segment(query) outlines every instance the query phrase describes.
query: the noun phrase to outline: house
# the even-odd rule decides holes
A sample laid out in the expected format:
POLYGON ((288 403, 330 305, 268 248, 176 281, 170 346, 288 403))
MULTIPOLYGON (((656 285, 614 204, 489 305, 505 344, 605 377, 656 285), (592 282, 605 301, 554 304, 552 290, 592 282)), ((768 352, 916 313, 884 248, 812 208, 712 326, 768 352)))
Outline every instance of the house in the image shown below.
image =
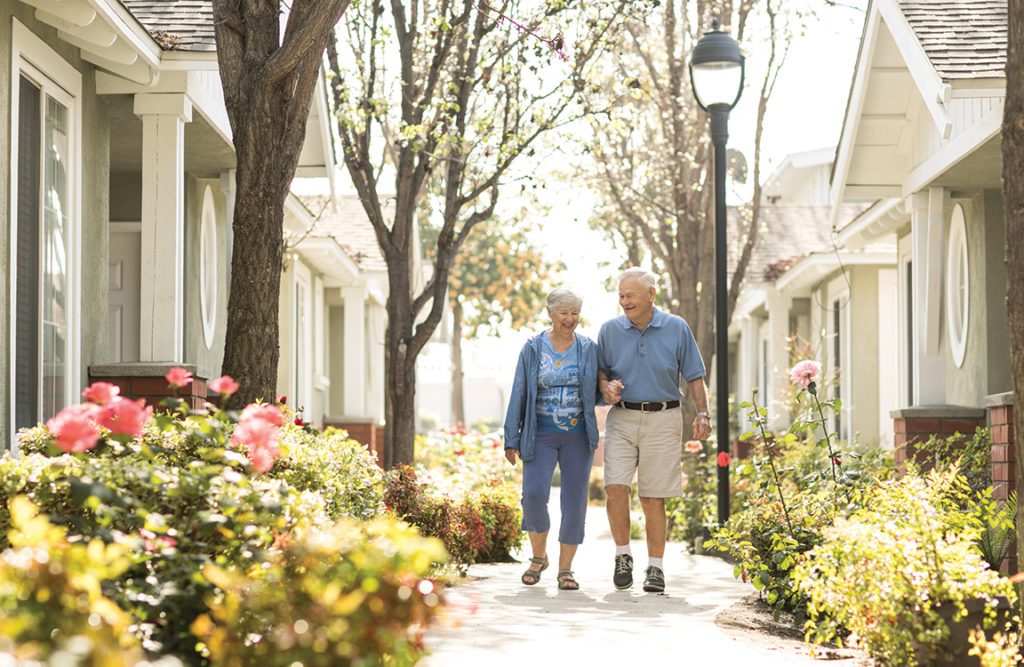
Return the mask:
MULTIPOLYGON (((103 379, 119 383, 126 394, 156 398, 166 393, 165 371, 172 365, 184 365, 197 375, 190 397, 195 405, 205 397, 205 380, 221 374, 230 272, 235 158, 219 80, 210 0, 0 0, 0 125, 6 135, 0 145, 0 198, 7 242, 2 260, 8 281, 2 297, 8 324, 2 332, 7 353, 0 403, 6 408, 0 426, 3 442, 12 442, 17 429, 38 423, 74 401, 89 381, 103 379)), ((281 282, 281 349, 278 390, 313 423, 320 426, 351 387, 369 386, 383 371, 383 347, 344 345, 368 329, 355 313, 372 320, 382 295, 377 275, 337 238, 316 232, 318 213, 292 194, 285 206, 285 229, 289 245, 281 282)), ((319 82, 311 109, 297 176, 326 178, 334 190, 335 161, 324 81, 319 82)), ((369 399, 341 415, 368 424, 381 417, 369 399)), ((351 226, 367 222, 349 208, 351 226)))
MULTIPOLYGON (((747 290, 733 329, 764 327, 743 319, 765 303, 763 321, 784 323, 789 302, 778 296, 810 295, 811 355, 823 363, 827 397, 838 396, 844 403, 835 425, 841 437, 895 448, 897 463, 913 457, 913 443, 935 434, 969 433, 983 424, 991 426, 995 496, 1004 498, 1013 485, 1012 381, 1006 360, 1009 348, 1006 309, 1005 236, 1002 207, 1000 131, 1005 90, 1006 2, 995 0, 873 0, 868 9, 847 112, 832 171, 829 214, 821 228, 833 231, 831 242, 787 264, 764 286, 747 290)), ((757 352, 741 341, 737 355, 749 365, 757 352)))
MULTIPOLYGON (((730 325, 731 385, 736 402, 750 401, 756 389, 758 406, 768 408, 769 428, 784 431, 795 416, 796 393, 787 376, 788 369, 799 359, 810 357, 830 360, 822 387, 824 397, 839 396, 847 407, 835 424, 840 432, 878 440, 878 408, 864 409, 878 390, 877 380, 868 385, 864 375, 858 377, 859 410, 852 411, 853 386, 837 382, 839 365, 848 366, 850 357, 875 356, 881 335, 849 335, 849 321, 856 316, 861 334, 876 331, 879 325, 875 313, 856 313, 862 302, 851 298, 854 290, 871 292, 870 302, 877 300, 877 270, 895 262, 895 249, 877 246, 853 254, 835 247, 828 203, 828 185, 834 147, 788 155, 764 182, 758 250, 753 254, 730 325)), ((853 219, 865 208, 860 204, 849 204, 839 212, 844 220, 853 219)))

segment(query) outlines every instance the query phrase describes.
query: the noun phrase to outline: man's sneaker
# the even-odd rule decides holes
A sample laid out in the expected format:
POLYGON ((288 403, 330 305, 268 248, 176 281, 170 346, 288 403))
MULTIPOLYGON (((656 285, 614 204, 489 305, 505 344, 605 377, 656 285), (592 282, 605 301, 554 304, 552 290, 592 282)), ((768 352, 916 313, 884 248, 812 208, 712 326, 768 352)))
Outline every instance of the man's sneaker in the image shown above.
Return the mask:
POLYGON ((645 572, 645 578, 643 588, 644 592, 664 592, 665 588, 664 572, 659 568, 654 566, 649 566, 645 572))
POLYGON ((633 578, 632 574, 633 568, 633 560, 631 555, 627 554, 617 554, 615 557, 615 566, 613 578, 613 582, 617 590, 624 590, 630 588, 633 583, 633 578))

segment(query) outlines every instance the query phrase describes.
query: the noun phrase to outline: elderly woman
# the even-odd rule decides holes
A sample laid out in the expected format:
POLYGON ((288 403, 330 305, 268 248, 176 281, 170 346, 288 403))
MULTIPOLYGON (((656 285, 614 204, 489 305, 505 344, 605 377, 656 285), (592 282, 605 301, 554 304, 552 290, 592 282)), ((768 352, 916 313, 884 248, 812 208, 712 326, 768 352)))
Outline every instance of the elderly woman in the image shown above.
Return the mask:
POLYGON ((559 287, 547 297, 547 311, 551 321, 551 329, 532 337, 524 346, 520 354, 504 428, 506 458, 514 465, 517 456, 523 460, 523 530, 528 532, 533 554, 530 565, 520 578, 526 586, 538 583, 544 570, 548 567, 547 542, 550 520, 547 507, 555 465, 559 465, 561 473, 558 589, 578 591, 579 585, 572 572, 572 561, 578 546, 583 541, 590 469, 599 438, 594 406, 598 398, 596 344, 590 339, 576 333, 582 300, 571 288, 559 287))

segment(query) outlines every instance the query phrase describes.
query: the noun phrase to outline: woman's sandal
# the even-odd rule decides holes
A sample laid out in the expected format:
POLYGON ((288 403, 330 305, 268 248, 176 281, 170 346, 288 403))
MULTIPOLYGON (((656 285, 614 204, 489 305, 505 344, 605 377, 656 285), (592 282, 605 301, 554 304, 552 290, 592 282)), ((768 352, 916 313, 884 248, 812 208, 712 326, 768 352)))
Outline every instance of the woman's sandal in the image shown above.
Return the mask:
POLYGON ((529 568, 522 574, 521 579, 522 583, 532 586, 538 583, 541 578, 541 574, 549 565, 549 561, 547 557, 541 558, 534 558, 530 558, 530 563, 542 566, 538 569, 529 568))
POLYGON ((579 584, 575 579, 572 570, 560 570, 557 576, 558 588, 561 590, 579 590, 579 584))

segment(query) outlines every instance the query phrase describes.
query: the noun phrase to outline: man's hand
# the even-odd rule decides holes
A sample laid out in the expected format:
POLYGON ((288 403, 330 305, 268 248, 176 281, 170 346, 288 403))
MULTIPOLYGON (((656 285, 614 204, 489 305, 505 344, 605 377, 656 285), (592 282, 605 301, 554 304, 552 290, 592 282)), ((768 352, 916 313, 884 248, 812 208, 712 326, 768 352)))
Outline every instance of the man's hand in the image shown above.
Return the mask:
POLYGON ((505 452, 505 456, 509 463, 514 466, 516 462, 518 455, 518 450, 511 448, 507 448, 503 451, 505 452))
POLYGON ((624 385, 619 379, 603 382, 602 389, 602 394, 606 403, 610 405, 616 405, 621 399, 621 393, 624 389, 624 385))
POLYGON ((710 420, 707 415, 697 415, 692 424, 692 431, 694 439, 701 440, 705 440, 710 436, 711 430, 710 420))

